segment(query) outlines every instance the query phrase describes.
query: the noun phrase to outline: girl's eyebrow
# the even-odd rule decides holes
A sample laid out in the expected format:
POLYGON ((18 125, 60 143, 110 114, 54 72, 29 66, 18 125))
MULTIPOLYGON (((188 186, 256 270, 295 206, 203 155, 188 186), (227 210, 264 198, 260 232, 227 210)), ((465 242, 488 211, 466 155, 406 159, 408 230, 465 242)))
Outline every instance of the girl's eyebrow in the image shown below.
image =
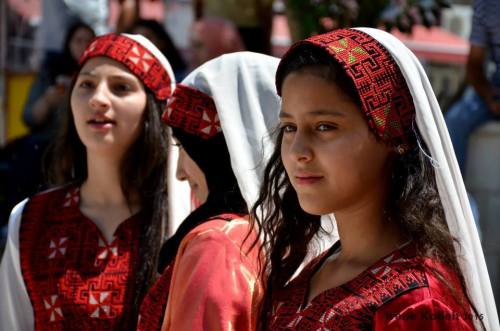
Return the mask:
MULTIPOLYGON (((314 110, 306 113, 307 116, 332 116, 345 117, 345 114, 341 112, 333 110, 327 110, 322 109, 318 110, 314 110)), ((281 110, 279 114, 279 118, 289 118, 293 117, 293 116, 289 114, 282 110, 281 110)))
MULTIPOLYGON (((132 74, 126 73, 124 71, 124 73, 112 75, 111 75, 107 77, 114 78, 121 78, 123 79, 134 78, 136 77, 132 74)), ((79 73, 78 76, 87 76, 95 77, 99 76, 89 71, 83 71, 79 73)))
POLYGON ((291 115, 287 113, 282 110, 281 110, 279 114, 279 118, 289 118, 293 117, 291 115))

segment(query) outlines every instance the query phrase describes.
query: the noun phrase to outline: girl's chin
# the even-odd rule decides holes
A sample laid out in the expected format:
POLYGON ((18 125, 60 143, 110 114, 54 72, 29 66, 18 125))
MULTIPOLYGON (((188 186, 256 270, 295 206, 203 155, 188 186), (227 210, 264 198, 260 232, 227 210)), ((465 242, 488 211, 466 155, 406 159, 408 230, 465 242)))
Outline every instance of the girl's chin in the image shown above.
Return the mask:
POLYGON ((102 141, 83 142, 84 145, 88 154, 95 154, 107 156, 114 156, 119 154, 123 154, 123 146, 117 144, 113 141, 102 140, 102 141))
POLYGON ((332 206, 321 206, 323 205, 317 203, 317 199, 316 201, 300 201, 299 197, 299 202, 300 206, 306 213, 317 216, 326 215, 334 212, 331 207, 332 206))

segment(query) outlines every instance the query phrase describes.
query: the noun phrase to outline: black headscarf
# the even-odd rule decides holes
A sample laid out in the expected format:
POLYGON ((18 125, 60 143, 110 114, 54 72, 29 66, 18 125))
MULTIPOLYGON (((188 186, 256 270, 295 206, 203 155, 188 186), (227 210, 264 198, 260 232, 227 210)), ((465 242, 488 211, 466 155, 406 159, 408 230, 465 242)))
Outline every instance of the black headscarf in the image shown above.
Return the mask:
POLYGON ((204 139, 198 136, 187 133, 176 127, 172 128, 174 136, 180 143, 187 153, 204 173, 206 180, 209 192, 206 202, 199 207, 186 217, 179 227, 176 232, 163 246, 160 253, 160 259, 158 265, 158 271, 161 273, 167 265, 173 261, 177 253, 180 244, 182 240, 192 229, 216 216, 225 213, 242 214, 248 214, 248 208, 239 188, 236 178, 232 170, 229 152, 222 132, 217 134, 209 139, 204 139))

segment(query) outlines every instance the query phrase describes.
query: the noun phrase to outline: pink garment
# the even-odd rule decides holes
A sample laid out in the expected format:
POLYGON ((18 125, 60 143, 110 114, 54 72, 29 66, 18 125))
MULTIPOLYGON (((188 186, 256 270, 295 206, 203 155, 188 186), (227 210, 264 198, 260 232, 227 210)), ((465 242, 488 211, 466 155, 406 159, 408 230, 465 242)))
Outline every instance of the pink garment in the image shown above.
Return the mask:
POLYGON ((256 329, 259 307, 263 292, 258 271, 261 262, 258 247, 254 247, 249 251, 250 246, 256 238, 255 232, 245 241, 250 228, 247 219, 236 219, 229 222, 222 219, 215 219, 202 224, 191 231, 182 241, 175 260, 171 278, 167 305, 163 322, 162 331, 190 331, 194 330, 215 331, 251 331, 256 329))
POLYGON ((244 51, 245 49, 244 45, 237 29, 231 22, 221 18, 204 18, 194 23, 192 30, 192 49, 191 64, 192 70, 207 61, 224 54, 233 52, 244 51))

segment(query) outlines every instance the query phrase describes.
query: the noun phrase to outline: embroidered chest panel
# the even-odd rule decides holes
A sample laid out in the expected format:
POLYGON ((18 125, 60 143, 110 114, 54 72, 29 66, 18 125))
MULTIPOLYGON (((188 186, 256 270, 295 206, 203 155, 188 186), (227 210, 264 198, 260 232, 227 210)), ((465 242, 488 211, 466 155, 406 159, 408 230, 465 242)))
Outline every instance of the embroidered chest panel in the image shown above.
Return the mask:
POLYGON ((119 226, 112 241, 108 243, 94 223, 81 214, 79 207, 79 189, 74 187, 43 193, 32 198, 24 210, 20 233, 20 256, 22 273, 34 310, 35 330, 117 330, 134 323, 135 319, 131 316, 132 304, 136 289, 134 275, 139 257, 140 224, 134 215, 119 226))
POLYGON ((292 281, 274 303, 270 326, 269 330, 306 330, 310 331, 345 330, 371 330, 373 317, 378 308, 400 295, 413 289, 429 286, 424 272, 417 267, 416 259, 402 256, 398 253, 394 253, 342 286, 330 289, 318 295, 304 307, 302 306, 308 293, 309 282, 315 263, 311 263, 296 280, 292 281))

